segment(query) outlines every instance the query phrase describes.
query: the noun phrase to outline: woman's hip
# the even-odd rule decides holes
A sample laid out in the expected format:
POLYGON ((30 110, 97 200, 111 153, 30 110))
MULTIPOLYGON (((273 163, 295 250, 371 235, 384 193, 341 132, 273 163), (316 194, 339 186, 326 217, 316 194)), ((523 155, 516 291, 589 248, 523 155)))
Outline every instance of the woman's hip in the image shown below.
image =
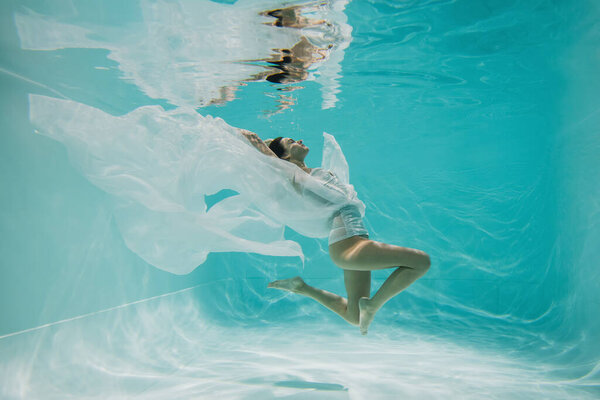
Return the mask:
POLYGON ((343 240, 356 236, 364 238, 368 238, 368 232, 364 225, 361 215, 357 208, 353 206, 345 206, 333 217, 329 239, 329 244, 330 246, 343 240))

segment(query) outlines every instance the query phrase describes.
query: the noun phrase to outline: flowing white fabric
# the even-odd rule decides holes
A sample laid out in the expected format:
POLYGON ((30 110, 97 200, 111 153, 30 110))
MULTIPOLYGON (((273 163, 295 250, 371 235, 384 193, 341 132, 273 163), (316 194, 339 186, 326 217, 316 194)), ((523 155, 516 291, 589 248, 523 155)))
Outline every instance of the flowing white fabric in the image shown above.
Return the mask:
POLYGON ((40 133, 63 143, 74 166, 95 185, 112 195, 115 202, 116 221, 128 247, 150 264, 176 274, 187 274, 204 262, 209 252, 249 252, 278 256, 303 256, 300 244, 284 239, 284 226, 288 226, 302 235, 319 238, 328 236, 331 216, 345 204, 355 204, 364 215, 364 206, 349 183, 348 164, 334 137, 324 132, 323 168, 336 173, 345 195, 340 196, 340 188, 329 188, 319 180, 289 162, 262 154, 251 145, 238 130, 219 118, 202 116, 189 107, 166 111, 160 106, 141 107, 123 116, 113 116, 95 108, 72 101, 30 94, 30 120, 40 133), (240 194, 223 199, 208 210, 204 196, 214 194, 224 189, 231 189, 240 194), (306 190, 314 192, 316 196, 308 196, 306 190))

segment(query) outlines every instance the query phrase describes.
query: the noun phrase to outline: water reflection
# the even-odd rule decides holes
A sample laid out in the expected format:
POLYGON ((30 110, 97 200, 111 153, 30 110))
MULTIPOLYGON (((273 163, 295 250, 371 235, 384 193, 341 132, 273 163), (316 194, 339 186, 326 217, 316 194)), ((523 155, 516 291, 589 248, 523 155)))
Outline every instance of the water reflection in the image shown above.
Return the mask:
POLYGON ((315 63, 326 60, 328 54, 328 50, 334 45, 329 45, 328 48, 320 48, 311 44, 304 35, 291 49, 273 49, 277 52, 269 58, 262 60, 270 64, 270 70, 264 73, 258 74, 253 77, 256 80, 260 80, 265 79, 270 82, 275 83, 284 84, 300 82, 309 78, 309 68, 315 63))
MULTIPOLYGON (((265 2, 242 2, 231 5, 210 2, 143 0, 128 23, 110 21, 111 15, 97 16, 98 20, 84 23, 75 17, 79 11, 72 12, 72 16, 44 14, 28 9, 15 13, 14 18, 22 48, 26 50, 105 49, 109 51, 107 58, 116 62, 121 74, 120 78, 136 85, 144 94, 153 99, 164 99, 176 106, 206 107, 212 105, 223 105, 237 98, 241 86, 259 83, 272 85, 281 94, 277 96, 277 113, 290 108, 297 100, 288 94, 302 87, 292 85, 309 80, 319 84, 322 94, 322 108, 334 108, 339 90, 338 80, 345 49, 350 43, 352 29, 346 22, 344 11, 347 0, 332 0, 315 3, 301 3, 279 8, 265 8, 265 2)), ((78 82, 47 82, 49 86, 78 87, 78 82)), ((94 69, 87 78, 93 81, 101 69, 94 69)), ((82 79, 78 76, 63 79, 82 79)))
MULTIPOLYGON (((278 70, 274 73, 269 75, 265 78, 270 82, 279 83, 292 83, 302 81, 308 78, 308 70, 311 65, 315 63, 326 59, 328 55, 328 50, 332 48, 334 44, 329 44, 324 48, 313 45, 306 36, 301 36, 300 40, 290 49, 274 49, 278 52, 270 59, 265 60, 278 70)), ((309 27, 316 27, 322 25, 333 26, 322 19, 313 19, 303 16, 301 12, 308 12, 312 7, 293 6, 282 9, 277 9, 261 13, 261 15, 270 16, 276 19, 272 24, 277 27, 283 27, 301 29, 309 27)))
MULTIPOLYGON (((318 10, 319 5, 316 3, 312 4, 308 4, 292 6, 261 12, 261 15, 272 17, 276 19, 273 23, 264 23, 279 27, 304 28, 310 26, 315 26, 327 23, 324 19, 316 19, 304 16, 303 13, 318 10)), ((322 2, 321 5, 326 6, 327 2, 322 2)))

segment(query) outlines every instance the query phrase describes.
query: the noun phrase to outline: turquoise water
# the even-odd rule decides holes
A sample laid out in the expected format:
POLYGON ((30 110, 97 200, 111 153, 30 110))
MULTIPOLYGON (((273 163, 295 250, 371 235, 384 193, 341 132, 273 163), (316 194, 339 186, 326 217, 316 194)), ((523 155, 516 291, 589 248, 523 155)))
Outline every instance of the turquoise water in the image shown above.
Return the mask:
MULTIPOLYGON (((2 3, 0 70, 1 104, 1 265, 0 374, 2 398, 224 398, 239 399, 302 398, 335 399, 396 398, 591 399, 600 397, 599 185, 600 115, 599 7, 593 2, 374 1, 295 3, 305 18, 329 20, 329 25, 299 28, 264 25, 275 20, 259 13, 291 4, 272 1, 203 2, 153 1, 128 2, 26 1, 2 3), (282 134, 303 140, 311 149, 306 164, 319 166, 323 131, 334 134, 350 165, 350 179, 367 208, 365 222, 372 239, 424 250, 433 258, 428 274, 381 308, 366 336, 309 298, 267 290, 271 280, 301 275, 309 284, 344 295, 343 272, 329 261, 326 239, 305 238, 288 228, 284 236, 301 244, 305 258, 213 251, 204 263, 187 275, 174 275, 149 264, 127 246, 115 218, 113 196, 87 179, 62 143, 37 133, 29 118, 29 94, 72 100, 119 117, 148 104, 171 110, 188 107, 258 133, 264 139, 282 134), (324 52, 295 70, 289 67, 283 84, 265 80, 283 71, 275 66, 274 49, 290 49, 304 36, 324 52)), ((390 272, 373 272, 373 293, 390 272)))

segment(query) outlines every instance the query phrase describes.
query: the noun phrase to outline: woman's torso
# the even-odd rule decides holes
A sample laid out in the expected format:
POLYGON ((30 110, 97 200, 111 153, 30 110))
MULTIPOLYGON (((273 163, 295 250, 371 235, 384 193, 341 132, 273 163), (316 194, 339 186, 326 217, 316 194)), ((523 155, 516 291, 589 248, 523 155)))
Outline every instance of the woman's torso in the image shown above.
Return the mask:
POLYGON ((358 199, 357 194, 352 185, 344 183, 331 171, 321 168, 314 168, 310 170, 310 175, 318 180, 322 185, 330 190, 335 191, 339 196, 335 203, 339 206, 338 210, 347 207, 353 206, 357 208, 360 214, 364 214, 364 204, 358 199))

